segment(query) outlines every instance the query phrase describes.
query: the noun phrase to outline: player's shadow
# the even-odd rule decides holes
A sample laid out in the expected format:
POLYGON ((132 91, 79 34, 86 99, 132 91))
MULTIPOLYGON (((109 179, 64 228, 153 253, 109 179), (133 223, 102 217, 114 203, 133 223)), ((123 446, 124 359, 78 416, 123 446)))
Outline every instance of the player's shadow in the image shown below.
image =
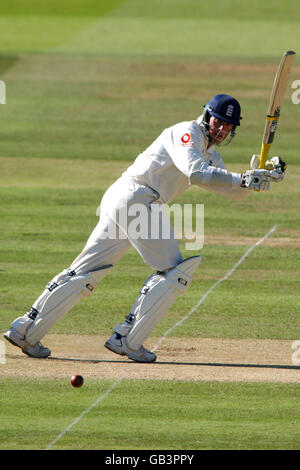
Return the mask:
MULTIPOLYGON (((260 364, 238 363, 230 363, 208 362, 194 362, 172 361, 154 361, 151 365, 159 366, 160 365, 185 366, 198 366, 221 367, 227 367, 250 368, 262 368, 277 369, 296 370, 300 370, 300 366, 293 365, 273 364, 260 364)), ((134 362, 134 361, 122 359, 118 360, 96 359, 92 359, 72 358, 56 357, 50 356, 47 360, 76 362, 83 363, 89 363, 93 364, 106 363, 133 364, 137 365, 138 363, 134 362)))
MULTIPOLYGON (((248 368, 278 369, 291 370, 300 370, 300 366, 293 365, 275 364, 266 364, 244 363, 203 362, 195 362, 173 361, 157 361, 148 364, 156 366, 162 365, 183 366, 194 366, 225 367, 248 368)), ((121 359, 95 359, 71 358, 51 356, 45 359, 41 359, 44 361, 52 361, 73 362, 78 363, 101 364, 129 364, 136 365, 141 364, 145 365, 145 363, 138 363, 131 360, 121 359)), ((7 358, 19 359, 25 359, 42 360, 38 358, 30 358, 26 355, 18 356, 10 354, 6 354, 7 358)))

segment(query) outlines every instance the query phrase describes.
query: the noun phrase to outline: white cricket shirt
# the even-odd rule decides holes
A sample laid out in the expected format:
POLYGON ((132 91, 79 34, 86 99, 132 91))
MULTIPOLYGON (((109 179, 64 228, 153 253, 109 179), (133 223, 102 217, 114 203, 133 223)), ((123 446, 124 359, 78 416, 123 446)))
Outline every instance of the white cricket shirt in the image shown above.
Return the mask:
POLYGON ((165 129, 157 139, 143 152, 138 156, 133 164, 121 176, 133 178, 140 183, 148 186, 155 190, 160 196, 159 201, 163 203, 168 203, 178 197, 189 187, 191 174, 196 171, 201 171, 209 182, 213 168, 226 169, 221 155, 212 146, 207 150, 207 142, 199 126, 195 120, 189 122, 182 122, 165 129))

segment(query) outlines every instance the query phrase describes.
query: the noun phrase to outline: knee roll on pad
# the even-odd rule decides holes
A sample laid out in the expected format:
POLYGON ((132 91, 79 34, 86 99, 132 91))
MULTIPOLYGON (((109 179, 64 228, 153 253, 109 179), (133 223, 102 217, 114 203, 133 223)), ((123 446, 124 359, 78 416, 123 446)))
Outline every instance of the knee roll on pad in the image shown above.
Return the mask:
POLYGON ((146 281, 135 303, 132 308, 131 313, 134 317, 133 325, 128 334, 126 341, 129 347, 137 350, 143 343, 157 324, 175 301, 179 295, 184 293, 191 283, 193 274, 202 259, 199 255, 185 260, 166 273, 157 273, 150 276, 146 281))
POLYGON ((91 295, 93 291, 97 286, 101 279, 112 269, 113 265, 108 265, 84 274, 78 274, 74 271, 66 270, 61 273, 52 280, 27 314, 18 318, 11 324, 20 334, 24 335, 27 342, 33 345, 43 337, 55 323, 73 307, 82 297, 91 295))

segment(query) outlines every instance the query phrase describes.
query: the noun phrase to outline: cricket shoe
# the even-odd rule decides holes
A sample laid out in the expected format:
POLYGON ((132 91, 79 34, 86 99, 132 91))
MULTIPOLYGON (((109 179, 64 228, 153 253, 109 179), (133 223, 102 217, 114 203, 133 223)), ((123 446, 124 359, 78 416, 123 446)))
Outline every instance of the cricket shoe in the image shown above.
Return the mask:
POLYGON ((121 335, 117 333, 113 333, 111 337, 105 342, 104 346, 108 349, 120 355, 126 355, 123 349, 121 338, 123 337, 121 335))
POLYGON ((126 337, 122 336, 115 332, 105 343, 105 347, 114 352, 120 355, 125 355, 129 358, 137 362, 154 362, 156 359, 156 355, 142 346, 138 350, 134 350, 128 347, 126 343, 126 337))
POLYGON ((22 352, 33 358, 47 358, 51 354, 51 350, 45 347, 39 342, 32 346, 13 328, 11 328, 4 333, 4 338, 12 344, 17 347, 21 348, 22 352))

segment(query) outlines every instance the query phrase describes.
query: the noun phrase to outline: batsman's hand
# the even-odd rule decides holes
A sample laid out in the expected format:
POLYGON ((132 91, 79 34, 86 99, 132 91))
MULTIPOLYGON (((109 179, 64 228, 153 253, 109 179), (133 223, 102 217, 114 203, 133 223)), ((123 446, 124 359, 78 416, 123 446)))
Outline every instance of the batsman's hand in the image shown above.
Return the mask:
POLYGON ((267 161, 265 165, 266 169, 270 171, 271 175, 272 181, 279 182, 283 180, 285 176, 286 167, 286 163, 282 160, 280 156, 276 156, 267 161))
POLYGON ((258 169, 254 170, 248 170, 244 173, 241 175, 242 179, 241 187, 254 190, 255 191, 269 190, 270 186, 271 176, 271 172, 267 170, 261 169, 258 169))
MULTIPOLYGON (((265 168, 265 169, 270 171, 271 175, 272 181, 279 182, 283 180, 285 175, 286 167, 286 163, 282 160, 280 156, 276 156, 266 161, 265 168)), ((250 165, 252 169, 252 170, 256 170, 259 168, 259 164, 260 156, 255 154, 251 157, 250 165)))

